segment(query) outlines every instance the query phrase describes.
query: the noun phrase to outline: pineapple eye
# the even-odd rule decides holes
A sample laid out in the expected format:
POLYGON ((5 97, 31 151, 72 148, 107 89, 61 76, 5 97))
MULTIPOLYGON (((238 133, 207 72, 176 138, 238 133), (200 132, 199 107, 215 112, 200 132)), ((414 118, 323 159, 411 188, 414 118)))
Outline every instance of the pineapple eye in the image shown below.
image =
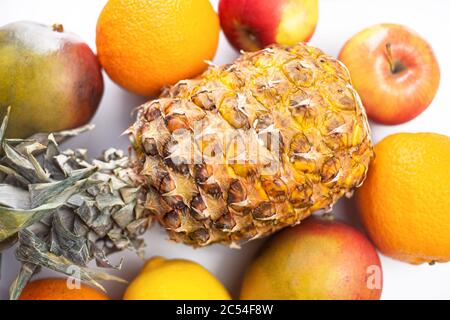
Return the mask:
POLYGON ((150 122, 153 121, 158 118, 161 117, 160 104, 159 102, 153 102, 150 107, 144 109, 144 113, 143 115, 146 120, 150 122))
POLYGON ((325 100, 321 97, 312 92, 308 92, 299 90, 290 97, 288 102, 289 106, 289 110, 292 116, 298 124, 304 128, 315 127, 317 122, 320 109, 327 107, 325 100))
POLYGON ((238 103, 237 98, 233 96, 234 97, 228 97, 223 100, 219 107, 219 111, 223 119, 225 119, 230 125, 236 129, 250 129, 249 121, 246 115, 242 111, 238 109, 238 103))
POLYGON ((206 184, 202 185, 203 190, 206 190, 204 191, 215 199, 219 199, 221 197, 222 193, 222 191, 220 187, 217 183, 213 183, 209 184, 206 184))
POLYGON ((191 203, 191 208, 197 213, 196 217, 206 218, 207 217, 202 215, 205 209, 206 210, 207 208, 205 203, 203 200, 202 196, 199 194, 198 194, 192 198, 191 203))
POLYGON ((299 133, 295 135, 290 144, 290 156, 292 157, 301 156, 301 154, 303 154, 307 153, 311 150, 312 146, 307 137, 302 133, 299 133))
POLYGON ((200 229, 198 229, 193 232, 189 233, 188 236, 194 243, 199 243, 203 244, 207 242, 209 240, 210 236, 207 230, 202 228, 200 229))
POLYGON ((253 61, 253 65, 256 67, 263 69, 267 68, 269 66, 273 65, 273 61, 274 59, 272 55, 271 54, 267 54, 267 52, 263 50, 255 53, 253 55, 254 60, 253 61))
POLYGON ((281 179, 277 178, 269 179, 271 178, 261 178, 263 188, 269 197, 271 201, 276 202, 276 203, 283 202, 286 200, 288 189, 286 185, 281 179))
POLYGON ((171 229, 176 229, 180 227, 181 225, 181 220, 178 213, 174 210, 169 212, 163 217, 164 225, 170 228, 171 229))
POLYGON ((310 87, 314 84, 315 80, 315 74, 312 68, 308 67, 304 63, 302 64, 301 60, 296 59, 286 63, 283 67, 283 71, 285 75, 291 82, 297 86, 304 87, 310 87))
POLYGON ((203 109, 208 110, 213 110, 216 106, 214 101, 211 96, 209 92, 205 90, 206 91, 201 91, 197 93, 191 98, 192 102, 203 109))
POLYGON ((175 181, 171 178, 169 173, 165 172, 161 172, 163 173, 160 173, 160 178, 159 187, 158 189, 161 194, 168 193, 176 188, 175 181))
POLYGON ((184 159, 175 158, 175 159, 172 158, 168 158, 164 160, 164 164, 171 168, 176 172, 180 173, 186 176, 189 174, 189 168, 188 164, 184 163, 183 164, 184 159))
POLYGON ((186 116, 181 114, 171 114, 165 117, 165 119, 166 125, 168 130, 172 133, 175 131, 180 129, 189 130, 190 126, 189 127, 189 122, 186 116))
POLYGON ((348 131, 349 125, 346 121, 344 117, 338 114, 333 112, 328 112, 324 117, 321 122, 322 124, 320 128, 321 133, 323 137, 324 141, 328 148, 335 151, 342 149, 347 147, 349 142, 349 136, 348 131))
POLYGON ((310 95, 306 92, 302 90, 300 90, 296 92, 291 96, 290 97, 289 105, 291 108, 291 110, 295 110, 297 108, 302 108, 309 107, 311 104, 311 99, 310 95))
POLYGON ((349 87, 346 82, 337 78, 332 77, 332 82, 328 83, 324 83, 321 87, 321 92, 324 97, 329 101, 334 108, 338 110, 351 111, 355 111, 357 107, 357 99, 354 90, 349 87))
POLYGON ((350 76, 348 72, 344 66, 340 61, 333 58, 325 55, 321 55, 318 61, 323 69, 330 74, 333 75, 337 76, 339 78, 343 79, 347 82, 350 82, 350 76))
POLYGON ((247 197, 246 189, 245 188, 243 184, 238 179, 234 179, 230 184, 230 186, 228 190, 228 194, 227 199, 228 204, 238 203, 244 201, 247 197))
POLYGON ((267 113, 259 113, 254 122, 254 125, 255 129, 258 133, 262 130, 263 130, 274 124, 273 116, 271 114, 267 113))
POLYGON ((192 88, 193 87, 191 83, 190 82, 196 81, 194 80, 182 80, 169 89, 169 93, 170 97, 175 98, 175 97, 178 98, 181 96, 188 96, 190 93, 190 88, 192 88))
POLYGON ((198 183, 205 183, 210 176, 211 175, 209 171, 208 173, 208 169, 207 165, 203 164, 195 164, 194 167, 193 172, 194 170, 194 178, 197 184, 198 183))
POLYGON ((156 142, 154 138, 145 138, 143 141, 142 145, 144 152, 145 150, 146 155, 156 156, 158 154, 158 150, 156 142))
POLYGON ((334 157, 331 157, 326 160, 322 166, 321 172, 321 176, 322 182, 326 183, 330 182, 335 178, 338 176, 340 168, 340 163, 338 159, 334 157))
POLYGON ((226 87, 233 88, 237 88, 241 87, 245 85, 245 75, 240 73, 237 69, 230 67, 228 67, 223 70, 220 74, 220 80, 226 87))
POLYGON ((290 201, 295 208, 301 208, 308 207, 311 203, 311 197, 313 193, 313 191, 311 187, 307 184, 301 184, 296 187, 291 194, 289 201, 290 201))
POLYGON ((274 208, 272 203, 268 201, 262 201, 257 207, 253 209, 252 213, 253 217, 257 220, 267 220, 272 218, 275 216, 276 212, 274 208))
POLYGON ((176 210, 180 210, 186 208, 186 206, 184 203, 183 197, 178 195, 173 195, 171 196, 163 196, 165 202, 169 205, 176 210))
POLYGON ((232 217, 231 214, 227 213, 227 214, 222 215, 219 219, 214 222, 214 226, 218 229, 224 231, 231 231, 236 225, 236 223, 232 217))
POLYGON ((344 117, 334 112, 327 112, 324 117, 322 121, 322 124, 320 130, 322 134, 322 135, 326 135, 338 133, 344 131, 346 124, 344 117))
POLYGON ((352 161, 352 168, 350 173, 344 181, 344 184, 350 189, 357 187, 361 186, 360 185, 363 181, 366 173, 367 167, 363 164, 356 161, 352 161))

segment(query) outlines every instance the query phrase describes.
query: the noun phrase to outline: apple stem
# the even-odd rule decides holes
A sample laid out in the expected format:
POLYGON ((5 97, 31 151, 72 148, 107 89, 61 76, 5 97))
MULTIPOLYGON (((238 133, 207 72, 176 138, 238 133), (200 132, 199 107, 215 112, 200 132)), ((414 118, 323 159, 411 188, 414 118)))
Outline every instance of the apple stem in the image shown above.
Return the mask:
POLYGON ((400 73, 408 68, 406 66, 399 60, 394 60, 393 56, 392 55, 391 45, 390 43, 386 43, 386 55, 389 65, 391 74, 395 75, 396 74, 400 73))
POLYGON ((62 33, 63 31, 64 33, 64 28, 62 24, 60 24, 55 23, 52 27, 53 31, 62 33))
POLYGON ((393 61, 391 48, 391 44, 390 43, 386 43, 386 54, 390 69, 391 73, 395 73, 395 63, 393 61))

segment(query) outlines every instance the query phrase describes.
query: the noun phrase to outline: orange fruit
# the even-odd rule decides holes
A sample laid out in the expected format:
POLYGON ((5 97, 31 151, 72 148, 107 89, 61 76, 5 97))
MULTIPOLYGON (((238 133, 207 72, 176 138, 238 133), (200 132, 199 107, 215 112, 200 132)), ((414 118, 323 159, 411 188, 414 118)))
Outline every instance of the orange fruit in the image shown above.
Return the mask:
POLYGON ((98 18, 96 42, 99 60, 111 79, 126 89, 141 95, 156 95, 163 86, 174 84, 180 80, 194 77, 206 69, 207 65, 204 60, 212 60, 217 49, 220 29, 219 19, 208 0, 109 0, 98 18))
POLYGON ((88 286, 82 284, 80 288, 69 289, 67 285, 67 280, 62 278, 50 278, 44 279, 36 280, 27 284, 20 296, 19 300, 110 300, 107 296, 101 292, 88 286))
POLYGON ((375 149, 376 157, 369 169, 366 181, 356 193, 356 202, 364 225, 373 241, 382 253, 394 258, 414 264, 426 262, 450 262, 450 138, 446 136, 432 133, 401 133, 389 136, 376 145, 375 149))

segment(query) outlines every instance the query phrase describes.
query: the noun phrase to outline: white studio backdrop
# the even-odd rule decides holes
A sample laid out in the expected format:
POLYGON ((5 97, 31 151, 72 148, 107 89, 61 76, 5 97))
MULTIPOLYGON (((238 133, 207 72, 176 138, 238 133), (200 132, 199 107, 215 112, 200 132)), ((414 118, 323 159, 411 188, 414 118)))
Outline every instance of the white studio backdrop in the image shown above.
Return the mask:
MULTIPOLYGON (((375 143, 390 134, 398 132, 419 132, 427 131, 450 135, 450 40, 450 0, 379 0, 375 1, 363 0, 320 0, 319 22, 311 43, 329 54, 336 56, 347 39, 362 29, 376 23, 389 22, 407 25, 424 37, 432 46, 437 56, 441 70, 441 81, 439 90, 431 106, 417 118, 405 124, 396 126, 385 126, 371 123, 372 133, 375 143)), ((155 225, 145 237, 147 242, 146 258, 157 255, 173 258, 187 258, 200 263, 217 276, 233 294, 237 298, 243 273, 256 252, 263 245, 265 240, 257 240, 244 245, 240 250, 232 249, 219 245, 214 245, 207 248, 195 249, 168 241, 167 234, 160 228, 155 225)), ((98 16, 107 0, 65 0, 61 1, 47 0, 0 0, 0 26, 17 20, 31 20, 47 24, 62 23, 66 29, 80 35, 95 50, 95 27, 98 16)), ((123 90, 112 82, 105 74, 105 93, 99 110, 93 121, 96 126, 96 130, 74 139, 63 146, 87 148, 91 156, 95 156, 108 147, 127 149, 127 138, 120 135, 132 121, 131 110, 147 100, 123 90)), ((413 266, 381 256, 384 275, 383 299, 450 299, 450 263, 444 264, 413 266)), ((6 299, 8 295, 8 288, 19 268, 19 263, 15 261, 14 250, 9 250, 3 256, 1 269, 0 290, 0 299, 6 299)), ((121 257, 125 258, 122 270, 113 273, 131 281, 144 262, 131 253, 123 253, 114 255, 112 261, 118 261, 121 257)), ((334 211, 338 216, 359 226, 356 213, 351 200, 341 199, 335 207, 334 211)), ((232 62, 238 55, 221 35, 220 43, 214 63, 220 64, 232 62)), ((104 283, 111 297, 120 299, 125 287, 123 284, 104 283)), ((44 269, 38 277, 47 277, 56 276, 53 272, 44 269)), ((218 0, 212 0, 216 9, 218 0)))

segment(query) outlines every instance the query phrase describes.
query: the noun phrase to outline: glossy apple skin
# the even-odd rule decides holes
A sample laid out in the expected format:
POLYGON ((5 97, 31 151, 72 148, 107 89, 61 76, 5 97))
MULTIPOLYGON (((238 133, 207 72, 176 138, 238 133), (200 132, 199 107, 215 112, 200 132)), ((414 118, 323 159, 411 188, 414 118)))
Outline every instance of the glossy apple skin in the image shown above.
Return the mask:
POLYGON ((297 226, 285 229, 276 235, 268 243, 253 262, 245 275, 241 291, 241 299, 288 299, 311 300, 343 300, 352 299, 377 300, 381 297, 382 283, 382 271, 380 261, 375 248, 364 235, 354 228, 341 222, 317 217, 310 217, 297 226))
POLYGON ((240 0, 220 0, 219 5, 219 15, 222 28, 228 40, 237 50, 254 51, 261 49, 266 46, 276 43, 290 45, 300 42, 307 42, 312 36, 316 28, 318 17, 318 0, 248 0, 244 1, 240 0))
POLYGON ((426 41, 413 31, 401 25, 389 24, 379 24, 361 31, 351 38, 344 46, 339 55, 339 59, 346 65, 350 72, 353 84, 360 96, 370 119, 380 123, 391 125, 404 123, 416 117, 429 106, 435 95, 439 86, 440 76, 439 65, 431 47, 426 41), (390 44, 390 50, 391 62, 400 64, 401 68, 395 72, 392 72, 386 44, 390 44))
POLYGON ((30 22, 16 22, 0 28, 0 118, 3 118, 8 106, 12 107, 7 133, 7 137, 24 138, 38 132, 53 132, 77 127, 86 124, 94 115, 100 102, 104 88, 103 79, 100 66, 95 55, 88 46, 77 35, 59 30, 53 30, 53 27, 30 22))

